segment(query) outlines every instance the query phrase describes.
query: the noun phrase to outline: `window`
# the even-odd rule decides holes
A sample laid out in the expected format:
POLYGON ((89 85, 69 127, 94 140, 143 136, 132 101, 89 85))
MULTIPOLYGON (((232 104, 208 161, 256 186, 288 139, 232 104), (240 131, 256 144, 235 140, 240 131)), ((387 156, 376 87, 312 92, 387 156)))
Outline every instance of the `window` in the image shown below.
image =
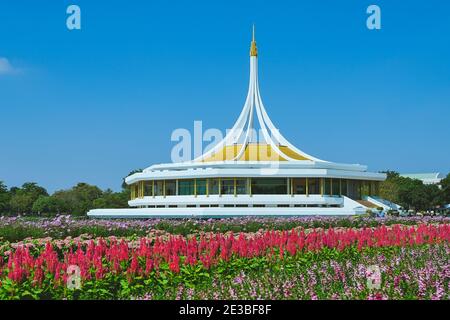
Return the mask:
POLYGON ((165 195, 168 196, 172 195, 176 195, 176 181, 174 180, 169 180, 165 181, 165 195))
POLYGON ((252 194, 287 194, 287 179, 283 178, 253 178, 252 181, 252 194))
POLYGON ((343 196, 347 196, 348 195, 347 190, 347 180, 345 179, 341 179, 341 193, 343 196))
POLYGON ((209 187, 208 194, 212 195, 219 194, 219 179, 209 179, 208 184, 208 189, 209 187))
POLYGON ((248 193, 247 189, 247 179, 237 179, 236 182, 236 193, 239 194, 246 194, 248 193))
POLYGON ((206 179, 197 179, 196 182, 196 195, 206 195, 207 181, 206 179))
POLYGON ((222 179, 221 182, 221 194, 234 194, 234 179, 222 179))
POLYGON ((304 178, 300 178, 298 179, 293 179, 293 193, 296 194, 306 194, 306 179, 304 178))
POLYGON ((164 181, 162 180, 158 180, 156 181, 155 182, 155 186, 154 195, 157 196, 163 196, 164 192, 164 181))
POLYGON ((320 194, 320 178, 308 178, 308 194, 320 194))
POLYGON ((152 196, 153 194, 153 181, 145 181, 144 184, 144 196, 152 196))
POLYGON ((339 196, 340 194, 340 179, 332 179, 332 195, 336 195, 339 196))
POLYGON ((137 198, 138 196, 138 184, 133 184, 130 186, 131 194, 131 199, 133 200, 137 198))
POLYGON ((178 195, 194 195, 194 180, 179 180, 178 183, 178 195))
POLYGON ((358 200, 359 198, 360 200, 360 181, 358 180, 348 180, 347 191, 348 196, 352 199, 358 200))
POLYGON ((331 195, 331 179, 327 178, 323 179, 324 183, 324 194, 327 195, 331 195))

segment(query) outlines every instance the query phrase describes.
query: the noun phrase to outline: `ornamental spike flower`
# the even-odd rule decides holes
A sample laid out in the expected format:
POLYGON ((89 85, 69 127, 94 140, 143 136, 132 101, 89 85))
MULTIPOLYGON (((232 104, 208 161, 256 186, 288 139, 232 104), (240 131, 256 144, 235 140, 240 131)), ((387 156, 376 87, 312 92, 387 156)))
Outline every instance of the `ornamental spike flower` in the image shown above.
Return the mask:
POLYGON ((180 260, 178 255, 174 254, 169 262, 169 269, 173 272, 178 273, 180 272, 180 268, 179 263, 180 260))
MULTIPOLYGON (((201 264, 206 269, 212 268, 222 261, 228 261, 236 257, 243 258, 266 257, 273 260, 287 258, 286 252, 291 256, 301 255, 309 251, 317 252, 325 248, 335 248, 340 251, 350 247, 356 247, 362 251, 369 247, 383 247, 390 246, 413 247, 419 244, 437 244, 450 241, 450 224, 443 223, 439 225, 421 224, 417 226, 408 226, 396 225, 391 227, 381 226, 373 228, 347 229, 334 228, 320 229, 279 231, 271 230, 237 235, 229 234, 211 233, 201 234, 199 241, 194 237, 187 238, 180 236, 158 237, 154 240, 143 237, 136 241, 98 238, 94 241, 70 243, 70 249, 60 249, 60 242, 47 241, 34 258, 27 246, 18 245, 0 255, 0 282, 2 275, 18 283, 30 280, 35 286, 44 285, 47 279, 53 279, 54 286, 62 285, 67 279, 65 270, 71 265, 79 266, 82 280, 94 279, 93 281, 103 279, 107 273, 126 274, 132 279, 156 271, 152 276, 158 276, 159 267, 164 266, 161 271, 168 267, 174 273, 180 272, 180 263, 193 266, 201 264), (72 247, 77 249, 73 252, 72 247)), ((432 265, 427 265, 421 275, 415 277, 420 280, 420 298, 430 294, 428 290, 431 285, 435 286, 434 297, 441 297, 444 283, 437 285, 430 275, 435 272, 432 265)), ((348 278, 355 278, 340 264, 330 264, 336 280, 346 284, 348 278)), ((395 290, 401 290, 401 281, 398 279, 392 282, 395 290)), ((387 257, 379 255, 376 262, 382 263, 387 257)), ((393 270, 384 270, 388 276, 393 270)))

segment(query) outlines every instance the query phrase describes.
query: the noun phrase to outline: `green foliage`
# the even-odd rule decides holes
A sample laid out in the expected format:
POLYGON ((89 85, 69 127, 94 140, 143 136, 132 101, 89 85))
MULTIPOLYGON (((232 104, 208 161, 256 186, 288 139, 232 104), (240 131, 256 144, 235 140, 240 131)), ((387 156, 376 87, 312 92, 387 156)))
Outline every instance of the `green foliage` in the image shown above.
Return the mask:
POLYGON ((53 214, 57 213, 58 214, 62 212, 64 208, 64 204, 59 198, 51 196, 41 196, 33 203, 32 210, 33 213, 37 213, 38 215, 45 214, 53 214))
POLYGON ((93 201, 93 208, 126 208, 128 205, 128 201, 130 197, 130 192, 127 188, 121 192, 116 193, 111 190, 107 189, 103 194, 102 197, 98 198, 93 201))
POLYGON ((56 191, 52 197, 56 198, 62 205, 62 209, 68 213, 76 215, 85 215, 89 210, 94 208, 93 202, 97 199, 101 198, 103 194, 102 190, 95 186, 90 185, 86 183, 79 183, 71 189, 67 190, 56 191))
POLYGON ((71 189, 57 191, 50 196, 46 190, 35 183, 25 183, 21 188, 12 187, 9 191, 4 183, 0 180, 0 215, 27 215, 48 216, 67 213, 80 216, 84 216, 90 209, 99 208, 127 208, 130 195, 130 191, 127 187, 120 192, 114 192, 109 189, 103 191, 96 186, 90 185, 86 183, 79 183, 71 189))
POLYGON ((450 204, 450 172, 441 182, 442 193, 442 197, 441 201, 445 204, 450 204))
POLYGON ((35 201, 41 196, 48 196, 47 192, 44 188, 37 185, 38 184, 33 182, 29 182, 23 184, 21 188, 17 188, 13 190, 10 201, 10 207, 13 212, 19 214, 26 214, 32 212, 32 208, 35 201))
MULTIPOLYGON (((445 194, 448 194, 450 189, 439 189, 439 187, 435 185, 425 185, 422 181, 405 177, 401 177, 398 173, 391 171, 386 171, 387 179, 380 184, 380 197, 398 204, 407 209, 424 210, 430 209, 436 206, 445 204, 445 194)), ((443 181, 444 184, 449 182, 443 181)))
POLYGON ((11 194, 9 193, 7 188, 3 181, 0 181, 0 214, 4 214, 9 212, 10 208, 10 204, 11 194))

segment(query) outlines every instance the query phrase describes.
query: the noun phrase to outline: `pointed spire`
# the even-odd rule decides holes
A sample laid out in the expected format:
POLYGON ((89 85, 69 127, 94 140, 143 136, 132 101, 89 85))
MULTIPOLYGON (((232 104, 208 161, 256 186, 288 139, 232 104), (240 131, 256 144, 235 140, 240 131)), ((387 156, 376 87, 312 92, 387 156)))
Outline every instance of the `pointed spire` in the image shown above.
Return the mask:
POLYGON ((250 51, 250 56, 255 56, 256 58, 257 54, 258 56, 256 43, 255 36, 255 27, 253 23, 252 34, 252 39, 250 51))

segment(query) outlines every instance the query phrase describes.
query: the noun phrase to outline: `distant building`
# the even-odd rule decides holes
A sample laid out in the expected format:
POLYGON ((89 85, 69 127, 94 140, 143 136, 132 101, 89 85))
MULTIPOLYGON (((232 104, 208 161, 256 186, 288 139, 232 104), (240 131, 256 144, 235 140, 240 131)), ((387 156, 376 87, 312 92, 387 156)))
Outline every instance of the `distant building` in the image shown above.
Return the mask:
POLYGON ((421 180, 423 183, 428 185, 431 184, 435 184, 439 185, 442 179, 446 178, 445 177, 442 173, 409 173, 405 174, 401 174, 400 176, 409 178, 421 180))

